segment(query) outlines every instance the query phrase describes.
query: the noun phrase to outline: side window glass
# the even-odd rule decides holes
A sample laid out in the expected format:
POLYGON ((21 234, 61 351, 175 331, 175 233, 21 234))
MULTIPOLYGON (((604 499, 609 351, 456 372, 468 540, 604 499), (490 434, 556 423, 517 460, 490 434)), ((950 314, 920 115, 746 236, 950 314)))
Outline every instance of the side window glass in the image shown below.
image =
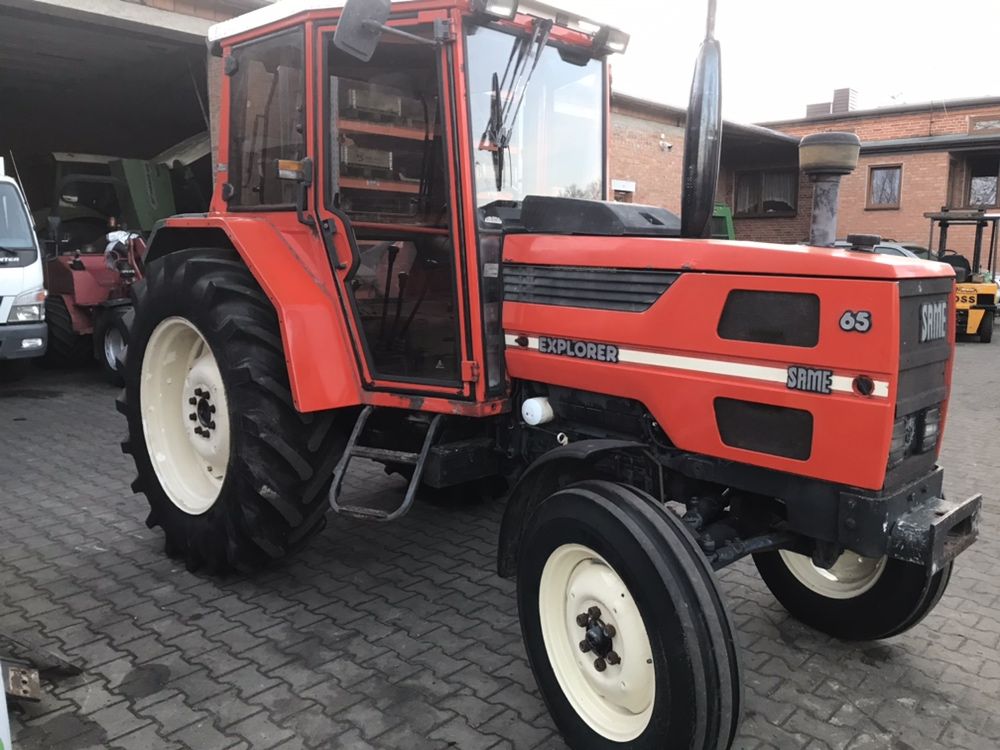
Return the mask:
POLYGON ((304 101, 303 30, 297 29, 236 47, 231 53, 237 67, 231 79, 231 118, 228 171, 230 183, 235 191, 229 205, 241 207, 289 207, 295 203, 296 184, 278 179, 277 164, 278 159, 300 160, 305 157, 304 138, 304 101))

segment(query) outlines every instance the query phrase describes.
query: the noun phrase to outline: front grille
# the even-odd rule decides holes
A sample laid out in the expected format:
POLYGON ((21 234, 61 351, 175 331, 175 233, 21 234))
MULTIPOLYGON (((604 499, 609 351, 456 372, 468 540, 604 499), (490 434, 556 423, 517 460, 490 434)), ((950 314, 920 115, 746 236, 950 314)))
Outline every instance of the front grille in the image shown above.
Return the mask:
MULTIPOLYGON (((928 408, 940 405, 947 397, 947 370, 951 352, 951 328, 962 323, 960 315, 953 322, 952 280, 947 278, 907 280, 899 282, 900 296, 900 362, 896 401, 895 418, 921 414, 928 408), (937 305, 943 302, 948 313, 946 336, 921 341, 922 311, 925 305, 937 305)), ((886 487, 895 486, 930 470, 936 461, 936 450, 921 453, 912 453, 887 473, 886 487)))
POLYGON ((634 312, 644 311, 660 298, 678 277, 677 273, 652 270, 504 264, 503 271, 504 301, 634 312))

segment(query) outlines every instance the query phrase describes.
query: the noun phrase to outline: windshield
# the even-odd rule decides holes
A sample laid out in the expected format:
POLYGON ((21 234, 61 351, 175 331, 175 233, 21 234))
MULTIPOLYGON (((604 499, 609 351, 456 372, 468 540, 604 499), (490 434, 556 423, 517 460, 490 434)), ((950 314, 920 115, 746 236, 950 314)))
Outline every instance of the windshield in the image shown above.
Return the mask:
POLYGON ((603 152, 604 75, 603 62, 591 59, 580 65, 563 59, 558 48, 546 43, 547 31, 536 29, 518 36, 486 27, 471 27, 467 38, 469 91, 478 208, 497 201, 518 202, 528 195, 602 199, 604 195, 603 152))
POLYGON ((14 185, 6 182, 0 182, 0 246, 9 250, 34 250, 34 241, 31 226, 18 190, 14 185))

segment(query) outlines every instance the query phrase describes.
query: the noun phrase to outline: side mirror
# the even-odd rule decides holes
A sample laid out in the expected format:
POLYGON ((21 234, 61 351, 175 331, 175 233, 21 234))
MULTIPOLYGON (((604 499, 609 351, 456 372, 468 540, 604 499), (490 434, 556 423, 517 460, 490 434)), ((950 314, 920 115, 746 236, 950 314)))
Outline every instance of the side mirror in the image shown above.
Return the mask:
POLYGON ((334 44, 337 48, 364 62, 368 62, 372 57, 380 39, 382 28, 390 16, 390 0, 348 0, 342 12, 335 31, 334 44))

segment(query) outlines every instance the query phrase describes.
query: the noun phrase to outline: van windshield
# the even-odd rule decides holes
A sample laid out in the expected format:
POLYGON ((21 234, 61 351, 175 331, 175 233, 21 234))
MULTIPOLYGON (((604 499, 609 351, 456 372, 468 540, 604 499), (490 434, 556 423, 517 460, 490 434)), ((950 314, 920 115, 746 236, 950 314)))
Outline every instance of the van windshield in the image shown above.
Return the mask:
POLYGON ((22 200, 18 190, 15 185, 5 182, 0 182, 0 247, 10 250, 34 250, 34 239, 31 226, 22 200))

